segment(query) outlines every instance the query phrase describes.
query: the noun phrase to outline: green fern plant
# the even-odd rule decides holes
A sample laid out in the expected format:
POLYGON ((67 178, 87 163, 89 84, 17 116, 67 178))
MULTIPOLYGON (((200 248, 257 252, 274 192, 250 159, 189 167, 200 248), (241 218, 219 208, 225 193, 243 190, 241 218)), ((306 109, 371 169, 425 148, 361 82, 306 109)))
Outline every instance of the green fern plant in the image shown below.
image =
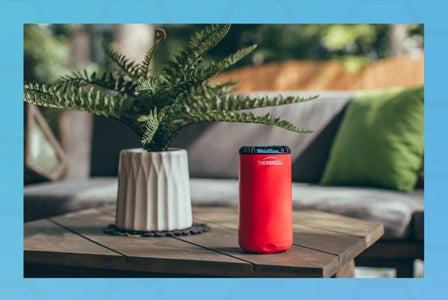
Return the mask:
POLYGON ((229 31, 230 25, 209 25, 193 35, 184 49, 167 62, 159 74, 153 74, 150 67, 153 56, 166 37, 165 31, 159 28, 155 33, 155 41, 141 64, 131 61, 123 55, 117 52, 110 46, 104 46, 105 54, 112 63, 112 68, 101 73, 84 71, 65 76, 50 84, 24 83, 24 100, 29 103, 55 108, 85 111, 98 115, 117 119, 134 130, 141 138, 143 147, 149 151, 165 151, 182 128, 196 122, 217 121, 267 124, 276 126, 299 133, 306 133, 311 131, 298 128, 288 121, 267 114, 260 116, 242 110, 254 108, 281 105, 307 101, 316 98, 286 97, 252 97, 233 94, 235 82, 211 83, 210 79, 254 50, 256 45, 243 48, 228 56, 218 63, 213 62, 208 64, 203 63, 203 59, 207 52, 218 44, 229 31))

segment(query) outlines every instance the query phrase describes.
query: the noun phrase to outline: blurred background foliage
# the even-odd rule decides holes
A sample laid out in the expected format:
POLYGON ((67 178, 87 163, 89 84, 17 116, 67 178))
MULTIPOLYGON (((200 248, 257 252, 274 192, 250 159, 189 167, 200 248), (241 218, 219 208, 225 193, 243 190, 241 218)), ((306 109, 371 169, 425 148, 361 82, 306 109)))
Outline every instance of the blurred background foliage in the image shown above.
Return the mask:
MULTIPOLYGON (((280 62, 288 60, 311 60, 320 61, 335 60, 343 62, 349 69, 358 69, 371 62, 391 56, 391 25, 385 24, 272 24, 235 24, 220 45, 209 53, 209 59, 215 61, 223 58, 230 52, 255 43, 259 45, 254 53, 232 67, 235 68, 251 65, 258 65, 270 62, 280 62)), ((48 81, 68 72, 72 67, 70 48, 70 40, 72 35, 80 30, 89 32, 92 40, 92 63, 101 67, 104 63, 101 51, 101 43, 110 43, 114 41, 114 27, 120 25, 78 25, 58 24, 46 25, 26 24, 24 32, 24 54, 25 80, 48 81)), ((167 31, 168 37, 158 51, 154 59, 156 70, 188 41, 191 34, 203 26, 198 24, 174 25, 154 25, 154 28, 163 28, 167 31)), ((423 47, 423 24, 408 24, 406 40, 403 46, 407 53, 423 47)), ((83 68, 77 64, 76 69, 83 68)))
MULTIPOLYGON (((221 42, 221 46, 211 51, 209 57, 214 60, 224 57, 228 51, 234 51, 239 48, 253 44, 258 44, 257 50, 250 56, 232 67, 236 68, 249 65, 258 65, 270 62, 280 62, 288 60, 313 60, 317 61, 336 60, 341 61, 349 70, 354 71, 373 61, 391 56, 390 55, 391 26, 387 24, 351 24, 347 25, 335 24, 237 24, 232 26, 229 35, 221 42)), ((175 49, 179 49, 187 40, 192 31, 199 29, 200 25, 161 25, 168 33, 167 40, 156 57, 156 66, 161 64, 171 55, 175 49)), ((406 51, 412 51, 412 48, 423 47, 423 24, 410 24, 406 25, 408 45, 404 45, 406 51)))
MULTIPOLYGON (((410 54, 423 49, 423 39, 424 29, 422 24, 390 25, 386 24, 235 24, 222 42, 208 54, 209 62, 221 60, 229 53, 248 45, 258 44, 258 48, 250 55, 236 64, 232 68, 291 60, 332 61, 340 61, 349 72, 355 72, 370 63, 381 59, 402 54, 410 54)), ((24 28, 24 81, 53 81, 61 75, 85 68, 92 69, 100 69, 106 65, 101 44, 120 43, 119 24, 72 25, 68 24, 26 24, 24 28)), ((179 25, 181 24, 161 25, 151 25, 151 33, 157 28, 165 28, 168 37, 155 54, 153 69, 157 72, 165 62, 187 42, 191 34, 203 26, 199 24, 179 25)), ((58 110, 44 109, 43 112, 56 136, 58 136, 58 110)), ((151 47, 152 36, 144 36, 144 43, 135 44, 151 47)), ((137 34, 135 39, 127 38, 126 42, 143 38, 137 34)))

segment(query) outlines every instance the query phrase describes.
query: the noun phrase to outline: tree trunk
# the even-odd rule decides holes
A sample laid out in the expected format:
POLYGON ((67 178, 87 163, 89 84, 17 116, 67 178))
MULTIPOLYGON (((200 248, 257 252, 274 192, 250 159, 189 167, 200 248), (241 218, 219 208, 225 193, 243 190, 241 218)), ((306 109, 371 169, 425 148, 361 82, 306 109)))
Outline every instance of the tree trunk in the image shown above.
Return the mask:
MULTIPOLYGON (((73 111, 63 111, 59 121, 61 140, 62 146, 65 151, 67 157, 68 165, 64 179, 76 179, 88 177, 90 172, 90 163, 91 145, 93 122, 93 116, 85 112, 73 111)), ((70 41, 71 49, 72 64, 75 68, 81 64, 91 61, 92 56, 91 45, 91 37, 89 32, 84 28, 79 28, 73 33, 70 41)))
POLYGON ((406 24, 393 24, 391 25, 390 26, 390 55, 391 57, 400 56, 406 54, 405 42, 409 35, 408 31, 407 26, 406 24))
POLYGON ((143 60, 147 51, 151 46, 153 41, 154 35, 153 25, 145 24, 122 24, 114 26, 114 30, 115 40, 117 45, 117 49, 132 60, 140 62, 143 60))

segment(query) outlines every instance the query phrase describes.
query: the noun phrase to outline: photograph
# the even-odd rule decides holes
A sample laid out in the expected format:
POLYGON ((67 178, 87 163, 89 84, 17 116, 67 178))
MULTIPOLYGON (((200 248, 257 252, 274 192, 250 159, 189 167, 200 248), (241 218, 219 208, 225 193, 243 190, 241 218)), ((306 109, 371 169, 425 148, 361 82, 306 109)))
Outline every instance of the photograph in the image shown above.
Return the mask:
POLYGON ((203 23, 81 23, 48 21, 23 23, 23 102, 23 112, 23 278, 360 278, 389 278, 412 278, 423 282, 425 261, 424 214, 425 41, 426 23, 331 23, 255 22, 203 23))

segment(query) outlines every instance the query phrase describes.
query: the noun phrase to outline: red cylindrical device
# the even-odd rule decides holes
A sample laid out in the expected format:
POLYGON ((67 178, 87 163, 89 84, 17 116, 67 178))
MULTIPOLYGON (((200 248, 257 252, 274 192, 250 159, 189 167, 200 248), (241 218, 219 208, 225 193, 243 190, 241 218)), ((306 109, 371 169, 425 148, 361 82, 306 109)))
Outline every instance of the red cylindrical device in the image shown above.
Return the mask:
POLYGON ((292 196, 291 151, 289 147, 285 146, 245 146, 240 148, 239 195, 239 226, 238 231, 240 247, 247 251, 259 253, 275 253, 285 251, 291 247, 293 239, 292 224, 292 196))

